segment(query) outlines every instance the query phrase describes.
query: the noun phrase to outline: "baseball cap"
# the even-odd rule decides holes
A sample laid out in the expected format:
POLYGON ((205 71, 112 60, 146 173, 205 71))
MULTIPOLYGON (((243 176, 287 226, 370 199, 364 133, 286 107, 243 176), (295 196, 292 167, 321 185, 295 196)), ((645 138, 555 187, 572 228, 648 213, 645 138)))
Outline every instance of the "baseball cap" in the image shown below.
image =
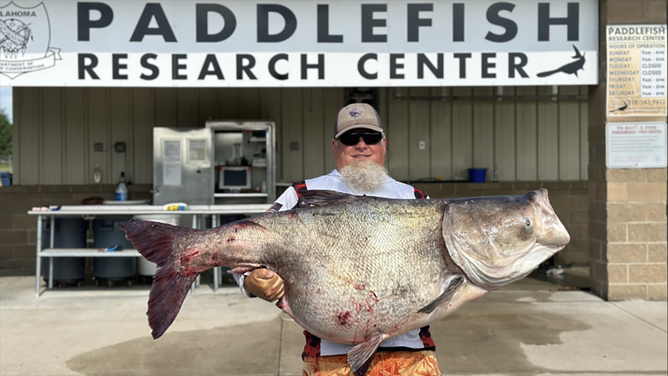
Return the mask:
POLYGON ((383 133, 381 121, 379 116, 375 109, 370 105, 363 103, 353 103, 342 108, 339 112, 335 123, 334 138, 338 138, 342 134, 349 130, 357 128, 365 128, 383 133))

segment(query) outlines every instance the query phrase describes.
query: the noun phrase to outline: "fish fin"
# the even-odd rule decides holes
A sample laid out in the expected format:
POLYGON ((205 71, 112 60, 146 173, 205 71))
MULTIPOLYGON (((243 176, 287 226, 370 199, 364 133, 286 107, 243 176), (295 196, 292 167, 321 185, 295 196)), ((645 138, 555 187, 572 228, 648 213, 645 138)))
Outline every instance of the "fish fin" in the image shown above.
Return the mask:
POLYGON ((449 301, 463 283, 465 279, 460 275, 454 275, 447 278, 444 284, 444 290, 442 294, 434 300, 424 307, 417 312, 428 314, 432 312, 439 306, 445 302, 449 301))
POLYGON ((356 197, 357 196, 333 191, 323 190, 309 190, 301 193, 299 199, 297 206, 300 208, 309 207, 317 207, 337 204, 356 197))
POLYGON ((368 369, 375 353, 382 342, 388 336, 385 334, 381 334, 372 337, 367 341, 357 345, 350 350, 347 357, 351 372, 356 376, 364 375, 368 369))
POLYGON ((188 292, 198 273, 182 275, 176 271, 173 250, 174 240, 186 233, 197 231, 192 229, 154 222, 135 220, 118 222, 115 224, 126 233, 126 237, 133 243, 138 252, 148 260, 157 264, 158 268, 155 274, 148 302, 148 316, 153 338, 156 339, 162 336, 175 319, 188 292))

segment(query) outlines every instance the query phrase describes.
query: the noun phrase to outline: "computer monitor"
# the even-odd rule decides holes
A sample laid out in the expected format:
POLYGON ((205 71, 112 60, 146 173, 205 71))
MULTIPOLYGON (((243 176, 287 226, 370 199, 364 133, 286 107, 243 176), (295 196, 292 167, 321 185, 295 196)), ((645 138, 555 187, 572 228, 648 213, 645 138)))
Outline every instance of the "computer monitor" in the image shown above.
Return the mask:
POLYGON ((230 189, 232 190, 251 189, 251 167, 247 166, 219 166, 219 189, 230 189))

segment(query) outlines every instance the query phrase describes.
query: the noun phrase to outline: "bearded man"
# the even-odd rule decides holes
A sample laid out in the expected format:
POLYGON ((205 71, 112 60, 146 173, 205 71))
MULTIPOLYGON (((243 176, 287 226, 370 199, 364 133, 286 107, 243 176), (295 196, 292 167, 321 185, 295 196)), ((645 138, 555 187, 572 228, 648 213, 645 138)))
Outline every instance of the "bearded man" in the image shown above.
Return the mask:
MULTIPOLYGON (((409 185, 397 181, 388 176, 384 167, 387 142, 378 113, 373 107, 367 104, 356 103, 348 105, 339 111, 335 124, 332 148, 336 163, 336 169, 326 175, 293 184, 276 201, 268 211, 273 212, 293 209, 298 203, 300 196, 307 190, 327 190, 356 195, 365 195, 401 199, 423 199, 428 198, 423 192, 409 185)), ((388 374, 414 375, 441 375, 435 356, 435 347, 427 326, 384 341, 375 355, 366 374, 371 376, 388 374)), ((304 363, 304 375, 350 375, 350 369, 347 362, 347 353, 354 346, 335 343, 321 339, 305 331, 306 343, 302 356, 304 363)), ((256 269, 251 272, 234 275, 246 296, 259 297, 270 302, 281 299, 284 293, 283 281, 278 275, 268 269, 256 269)))

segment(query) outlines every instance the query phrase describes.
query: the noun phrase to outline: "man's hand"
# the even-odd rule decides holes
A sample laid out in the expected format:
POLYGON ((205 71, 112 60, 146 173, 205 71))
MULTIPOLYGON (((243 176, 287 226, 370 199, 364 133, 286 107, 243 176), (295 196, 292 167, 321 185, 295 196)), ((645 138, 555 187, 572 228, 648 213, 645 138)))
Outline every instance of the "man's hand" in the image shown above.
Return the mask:
POLYGON ((253 270, 249 275, 245 277, 244 284, 244 288, 246 292, 267 301, 272 302, 283 297, 284 293, 284 284, 282 279, 277 274, 270 270, 262 268, 253 270))

